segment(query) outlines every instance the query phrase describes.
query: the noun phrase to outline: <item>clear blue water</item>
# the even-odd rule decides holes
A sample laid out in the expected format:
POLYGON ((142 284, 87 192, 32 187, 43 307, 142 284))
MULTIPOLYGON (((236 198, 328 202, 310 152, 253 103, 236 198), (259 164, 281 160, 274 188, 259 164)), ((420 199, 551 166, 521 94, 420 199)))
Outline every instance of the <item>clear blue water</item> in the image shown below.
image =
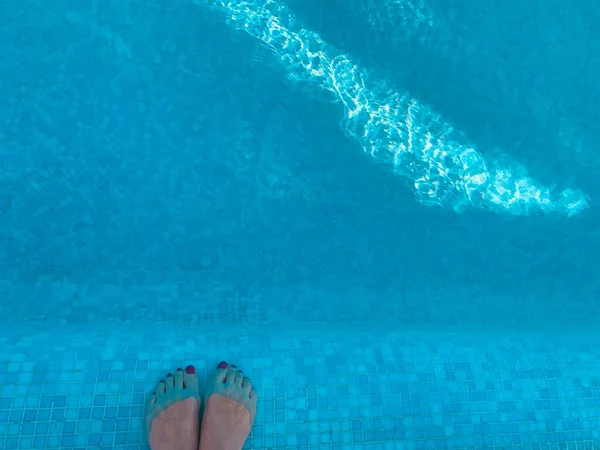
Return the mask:
POLYGON ((61 0, 51 3, 8 1, 0 5, 0 448, 139 448, 145 444, 141 425, 145 391, 174 364, 193 363, 205 374, 221 359, 238 360, 263 390, 251 448, 578 448, 597 448, 600 413, 598 322, 599 230, 597 217, 599 61, 597 49, 599 9, 587 0, 568 7, 559 2, 372 1, 322 2, 302 0, 167 3, 160 0, 111 2, 61 0))

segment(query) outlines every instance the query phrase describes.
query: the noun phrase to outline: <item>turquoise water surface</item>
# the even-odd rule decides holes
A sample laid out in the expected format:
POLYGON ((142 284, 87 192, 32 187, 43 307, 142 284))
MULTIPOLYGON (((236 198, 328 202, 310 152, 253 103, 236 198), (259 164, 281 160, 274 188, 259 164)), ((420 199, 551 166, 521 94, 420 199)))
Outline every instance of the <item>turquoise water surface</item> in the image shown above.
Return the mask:
POLYGON ((600 449, 600 292, 600 232, 595 202, 600 161, 597 129, 600 95, 599 8, 587 0, 569 6, 559 2, 388 0, 107 1, 91 0, 10 0, 0 3, 0 448, 135 449, 147 447, 142 427, 146 395, 163 373, 193 363, 204 378, 220 360, 234 362, 253 378, 260 397, 256 423, 247 449, 600 449))

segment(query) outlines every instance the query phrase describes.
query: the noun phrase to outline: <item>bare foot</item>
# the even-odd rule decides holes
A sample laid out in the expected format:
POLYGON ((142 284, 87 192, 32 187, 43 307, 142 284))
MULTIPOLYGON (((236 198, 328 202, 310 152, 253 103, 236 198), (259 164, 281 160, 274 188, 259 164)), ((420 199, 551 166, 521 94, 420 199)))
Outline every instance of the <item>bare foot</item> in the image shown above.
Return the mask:
POLYGON ((221 362, 214 377, 208 382, 208 389, 205 399, 205 408, 201 426, 200 450, 241 450, 248 437, 256 415, 257 392, 252 388, 251 380, 243 375, 242 371, 233 366, 228 366, 227 362, 221 362))
POLYGON ((197 450, 199 438, 199 413, 200 407, 199 380, 193 366, 188 366, 184 372, 179 367, 174 375, 168 374, 166 378, 159 382, 148 403, 146 415, 146 428, 148 435, 149 443, 151 450, 197 450))

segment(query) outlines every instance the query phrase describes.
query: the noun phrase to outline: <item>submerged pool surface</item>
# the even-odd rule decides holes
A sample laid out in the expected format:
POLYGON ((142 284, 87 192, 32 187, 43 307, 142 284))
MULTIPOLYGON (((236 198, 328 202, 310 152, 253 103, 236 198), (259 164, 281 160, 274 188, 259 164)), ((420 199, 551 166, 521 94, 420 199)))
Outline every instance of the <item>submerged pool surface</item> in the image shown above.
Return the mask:
POLYGON ((600 142, 597 135, 600 57, 595 47, 600 9, 588 0, 566 8, 558 2, 482 2, 409 0, 322 2, 289 0, 247 1, 57 1, 47 4, 32 0, 0 3, 0 448, 145 449, 144 405, 154 384, 169 371, 193 363, 204 381, 222 359, 238 365, 253 379, 259 396, 257 419, 246 449, 600 449, 599 231, 596 205, 600 142))

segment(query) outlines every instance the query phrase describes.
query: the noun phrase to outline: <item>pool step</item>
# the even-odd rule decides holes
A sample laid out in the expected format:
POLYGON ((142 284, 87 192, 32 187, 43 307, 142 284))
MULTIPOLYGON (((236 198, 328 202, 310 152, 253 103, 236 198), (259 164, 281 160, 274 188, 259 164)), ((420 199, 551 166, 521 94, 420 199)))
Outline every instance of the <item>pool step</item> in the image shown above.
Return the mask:
POLYGON ((600 439, 600 340, 586 335, 553 338, 539 334, 507 336, 492 333, 464 334, 361 327, 223 325, 211 324, 179 326, 153 323, 118 325, 99 322, 95 326, 19 325, 4 326, 0 335, 0 448, 146 448, 141 427, 146 396, 160 377, 178 367, 194 364, 204 381, 221 359, 234 363, 253 379, 260 396, 259 412, 249 448, 415 449, 420 448, 549 448, 553 445, 591 445, 600 439))

